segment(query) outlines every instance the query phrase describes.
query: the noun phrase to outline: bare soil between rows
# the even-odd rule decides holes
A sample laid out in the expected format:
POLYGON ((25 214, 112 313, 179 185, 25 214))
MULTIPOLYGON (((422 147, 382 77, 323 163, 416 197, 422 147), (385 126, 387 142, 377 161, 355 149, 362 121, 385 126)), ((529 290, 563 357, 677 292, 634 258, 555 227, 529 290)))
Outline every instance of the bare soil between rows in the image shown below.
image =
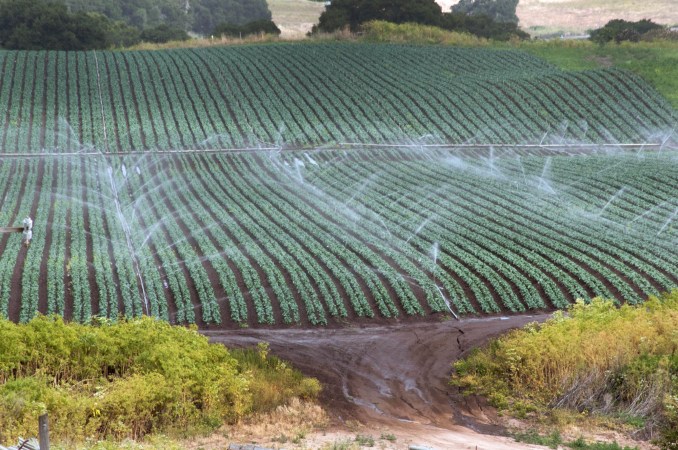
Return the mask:
POLYGON ((453 430, 462 426, 483 434, 505 434, 504 429, 496 423, 496 413, 480 398, 462 396, 457 389, 448 384, 452 369, 451 363, 467 354, 471 350, 487 343, 489 339, 534 321, 543 322, 550 314, 525 314, 433 322, 412 322, 399 324, 327 329, 251 329, 224 331, 202 331, 211 341, 223 344, 230 348, 252 347, 260 342, 268 342, 273 354, 289 362, 307 376, 315 377, 324 385, 320 400, 328 412, 335 425, 345 425, 356 421, 367 425, 396 427, 453 430))

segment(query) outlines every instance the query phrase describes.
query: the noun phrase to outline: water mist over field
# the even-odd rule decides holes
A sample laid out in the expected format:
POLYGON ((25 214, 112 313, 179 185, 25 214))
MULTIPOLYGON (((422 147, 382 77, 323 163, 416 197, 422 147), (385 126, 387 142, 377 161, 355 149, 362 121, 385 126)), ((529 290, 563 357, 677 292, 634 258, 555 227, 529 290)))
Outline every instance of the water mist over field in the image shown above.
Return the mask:
MULTIPOLYGON (((3 194, 15 195, 18 207, 5 213, 8 224, 25 214, 33 215, 42 238, 27 252, 25 264, 11 252, 3 255, 7 269, 1 283, 13 298, 33 297, 23 305, 21 316, 30 315, 31 308, 66 313, 82 320, 91 314, 152 314, 178 322, 325 323, 333 317, 392 317, 404 314, 492 312, 563 306, 574 298, 602 295, 632 302, 676 284, 675 258, 668 250, 677 244, 676 143, 674 130, 648 132, 648 143, 591 144, 574 142, 567 132, 570 127, 586 128, 580 121, 543 134, 537 143, 518 145, 443 144, 433 134, 395 144, 352 143, 301 150, 284 144, 284 126, 272 143, 261 142, 248 149, 112 154, 78 143, 76 153, 58 147, 3 160, 2 169, 9 173, 43 174, 26 180, 24 189, 3 194), (33 275, 49 279, 49 291, 27 290, 28 276, 18 276, 12 264, 31 266, 33 275), (641 256, 647 250, 657 262, 641 256), (52 261, 67 267, 52 268, 52 261)), ((72 145, 78 141, 68 122, 59 121, 59 129, 72 145)), ((205 142, 219 142, 224 136, 213 136, 205 142)))

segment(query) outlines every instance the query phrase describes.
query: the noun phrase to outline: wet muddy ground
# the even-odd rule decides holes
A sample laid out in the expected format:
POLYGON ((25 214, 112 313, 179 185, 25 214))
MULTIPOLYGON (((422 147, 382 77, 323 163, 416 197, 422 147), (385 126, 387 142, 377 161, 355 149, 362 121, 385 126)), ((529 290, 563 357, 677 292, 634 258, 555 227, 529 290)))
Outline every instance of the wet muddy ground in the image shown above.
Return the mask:
POLYGON ((483 345, 491 338, 532 321, 542 321, 548 318, 547 314, 471 319, 330 329, 248 329, 232 331, 204 331, 211 340, 233 348, 253 346, 262 341, 268 342, 272 353, 290 362, 306 375, 318 378, 324 386, 321 401, 336 424, 354 421, 370 424, 395 426, 401 424, 403 428, 424 427, 431 433, 433 428, 439 431, 465 427, 484 434, 502 434, 503 430, 493 420, 494 412, 480 398, 463 398, 448 382, 451 372, 451 362, 460 358, 473 348, 483 345))

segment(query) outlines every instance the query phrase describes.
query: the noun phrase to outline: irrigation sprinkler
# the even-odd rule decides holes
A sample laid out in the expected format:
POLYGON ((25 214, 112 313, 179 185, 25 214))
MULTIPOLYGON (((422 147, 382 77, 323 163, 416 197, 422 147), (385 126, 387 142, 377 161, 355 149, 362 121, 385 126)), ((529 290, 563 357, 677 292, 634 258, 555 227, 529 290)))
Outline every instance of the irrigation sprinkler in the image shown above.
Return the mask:
POLYGON ((32 238, 32 230, 33 222, 30 217, 26 217, 23 221, 21 227, 0 227, 0 234, 5 233, 23 233, 23 239, 22 243, 27 247, 28 247, 32 238))

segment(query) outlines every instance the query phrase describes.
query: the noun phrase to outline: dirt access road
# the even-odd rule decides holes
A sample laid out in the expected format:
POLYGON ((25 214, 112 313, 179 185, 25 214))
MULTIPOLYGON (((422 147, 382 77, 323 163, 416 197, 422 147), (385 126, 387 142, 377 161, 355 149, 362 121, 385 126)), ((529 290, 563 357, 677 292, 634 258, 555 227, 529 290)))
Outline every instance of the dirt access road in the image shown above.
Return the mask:
POLYGON ((306 375, 318 378, 324 385, 321 401, 337 425, 358 421, 371 428, 395 430, 410 441, 436 448, 485 448, 490 449, 533 448, 496 435, 503 431, 494 424, 491 409, 486 409, 479 399, 464 399, 447 385, 451 369, 450 363, 491 338, 530 322, 546 320, 548 314, 527 315, 400 324, 330 329, 251 329, 231 331, 204 331, 211 340, 233 348, 253 346, 262 341, 269 342, 272 353, 290 362, 306 375))

